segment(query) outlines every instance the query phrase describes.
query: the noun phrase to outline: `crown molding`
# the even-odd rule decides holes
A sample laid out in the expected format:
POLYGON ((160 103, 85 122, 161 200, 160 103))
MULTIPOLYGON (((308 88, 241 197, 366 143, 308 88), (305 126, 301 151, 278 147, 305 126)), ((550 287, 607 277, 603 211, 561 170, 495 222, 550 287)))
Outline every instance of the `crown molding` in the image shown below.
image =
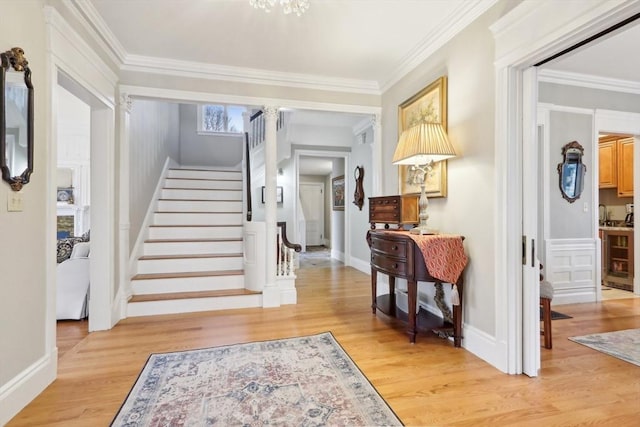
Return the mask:
POLYGON ((78 0, 63 0, 64 4, 78 17, 91 36, 123 71, 139 72, 182 77, 198 78, 264 85, 270 85, 318 90, 376 95, 380 95, 400 80, 491 7, 500 0, 467 0, 458 7, 437 27, 432 31, 415 47, 408 53, 389 76, 381 81, 339 78, 223 65, 128 54, 123 46, 90 2, 78 0))
MULTIPOLYGON (((45 6, 44 10, 45 20, 53 29, 56 36, 60 35, 60 39, 63 39, 79 53, 108 81, 111 86, 115 86, 118 80, 118 76, 103 60, 71 26, 57 10, 50 6, 45 6)), ((49 43, 52 43, 51 39, 53 39, 52 34, 48 34, 50 39, 49 43)))
POLYGON ((481 15, 498 2, 498 0, 474 0, 464 2, 451 13, 440 25, 435 28, 417 45, 410 51, 405 56, 398 67, 393 71, 381 85, 381 92, 384 93, 400 80, 424 61, 481 15))
POLYGON ((361 114, 379 115, 382 107, 361 105, 332 103, 286 98, 279 98, 261 97, 190 91, 163 88, 127 85, 120 85, 119 89, 122 93, 126 93, 133 98, 153 98, 179 102, 222 103, 240 105, 256 106, 273 105, 286 105, 288 109, 297 109, 327 111, 361 114))
POLYGON ((126 71, 145 72, 149 73, 170 75, 182 77, 190 77, 239 82, 245 83, 282 86, 355 93, 379 95, 381 91, 376 81, 328 77, 266 70, 197 62, 133 55, 127 55, 121 70, 126 71))
POLYGON ((74 0, 62 0, 62 3, 67 9, 78 21, 91 37, 118 67, 121 65, 126 55, 126 52, 121 44, 113 34, 92 4, 90 2, 74 0))
POLYGON ((610 78, 592 75, 570 72, 547 69, 543 69, 538 72, 538 78, 539 82, 551 83, 583 87, 595 89, 635 94, 640 94, 640 82, 610 78))

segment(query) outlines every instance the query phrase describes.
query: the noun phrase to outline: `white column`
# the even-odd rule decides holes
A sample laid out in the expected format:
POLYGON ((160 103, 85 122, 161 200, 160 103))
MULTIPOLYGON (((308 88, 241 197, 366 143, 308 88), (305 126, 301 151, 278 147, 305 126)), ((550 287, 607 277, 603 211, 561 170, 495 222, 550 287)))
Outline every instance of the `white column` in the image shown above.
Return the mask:
POLYGON ((373 139, 372 150, 372 192, 371 196, 378 196, 382 195, 382 174, 383 170, 382 159, 382 139, 381 118, 381 114, 375 114, 372 118, 373 139))
POLYGON ((276 235, 277 209, 276 193, 277 179, 277 131, 276 126, 279 108, 275 106, 264 106, 265 126, 265 145, 264 149, 265 157, 265 207, 266 243, 265 254, 267 258, 266 269, 265 286, 263 292, 263 307, 275 307, 280 306, 280 295, 276 280, 276 261, 275 257, 277 241, 276 235))
MULTIPOLYGON (((244 203, 243 204, 243 221, 247 221, 248 200, 246 200, 247 196, 246 188, 247 166, 249 162, 247 150, 247 146, 246 135, 243 135, 242 146, 243 159, 242 170, 243 186, 242 191, 244 203)), ((250 115, 249 111, 242 112, 243 122, 243 128, 245 133, 249 133, 250 121, 250 115)))
POLYGON ((118 112, 119 126, 119 169, 118 173, 119 181, 118 189, 119 205, 118 220, 119 226, 118 261, 119 265, 118 278, 119 286, 117 294, 120 298, 120 310, 119 317, 123 319, 126 315, 126 303, 132 293, 129 278, 129 267, 130 249, 129 244, 130 222, 129 210, 130 160, 130 142, 129 138, 130 124, 130 118, 132 103, 130 96, 126 93, 121 93, 119 99, 119 108, 118 112))

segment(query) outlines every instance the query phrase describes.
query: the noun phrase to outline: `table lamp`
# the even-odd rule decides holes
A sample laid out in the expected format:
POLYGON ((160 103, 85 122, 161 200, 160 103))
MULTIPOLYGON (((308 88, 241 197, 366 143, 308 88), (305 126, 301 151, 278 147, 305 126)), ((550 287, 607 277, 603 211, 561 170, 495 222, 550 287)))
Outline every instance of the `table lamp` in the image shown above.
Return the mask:
POLYGON ((433 167, 434 163, 454 157, 456 153, 440 123, 421 123, 403 131, 399 139, 392 161, 393 165, 411 165, 411 169, 422 173, 421 192, 418 204, 419 208, 419 225, 409 231, 413 234, 434 234, 435 232, 427 228, 427 221, 429 217, 427 212, 428 200, 425 189, 426 180, 433 167))

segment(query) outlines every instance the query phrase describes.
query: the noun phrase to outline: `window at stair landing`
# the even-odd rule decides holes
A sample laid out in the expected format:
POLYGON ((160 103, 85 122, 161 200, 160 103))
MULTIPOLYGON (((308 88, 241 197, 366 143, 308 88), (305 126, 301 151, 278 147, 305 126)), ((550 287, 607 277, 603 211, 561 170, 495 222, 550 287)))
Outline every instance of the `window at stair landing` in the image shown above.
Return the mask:
POLYGON ((246 107, 242 106, 205 104, 198 106, 197 122, 198 126, 197 132, 200 134, 241 134, 244 132, 243 125, 243 119, 242 114, 246 111, 246 107))

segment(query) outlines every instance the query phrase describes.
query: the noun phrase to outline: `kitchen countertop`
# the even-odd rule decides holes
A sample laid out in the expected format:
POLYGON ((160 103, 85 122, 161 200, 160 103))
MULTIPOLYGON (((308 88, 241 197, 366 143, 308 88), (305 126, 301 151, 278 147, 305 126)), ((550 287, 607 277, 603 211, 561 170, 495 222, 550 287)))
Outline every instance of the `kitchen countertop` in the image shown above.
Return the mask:
POLYGON ((600 230, 609 231, 628 231, 632 232, 633 231, 633 227, 619 226, 600 226, 599 228, 600 230))

